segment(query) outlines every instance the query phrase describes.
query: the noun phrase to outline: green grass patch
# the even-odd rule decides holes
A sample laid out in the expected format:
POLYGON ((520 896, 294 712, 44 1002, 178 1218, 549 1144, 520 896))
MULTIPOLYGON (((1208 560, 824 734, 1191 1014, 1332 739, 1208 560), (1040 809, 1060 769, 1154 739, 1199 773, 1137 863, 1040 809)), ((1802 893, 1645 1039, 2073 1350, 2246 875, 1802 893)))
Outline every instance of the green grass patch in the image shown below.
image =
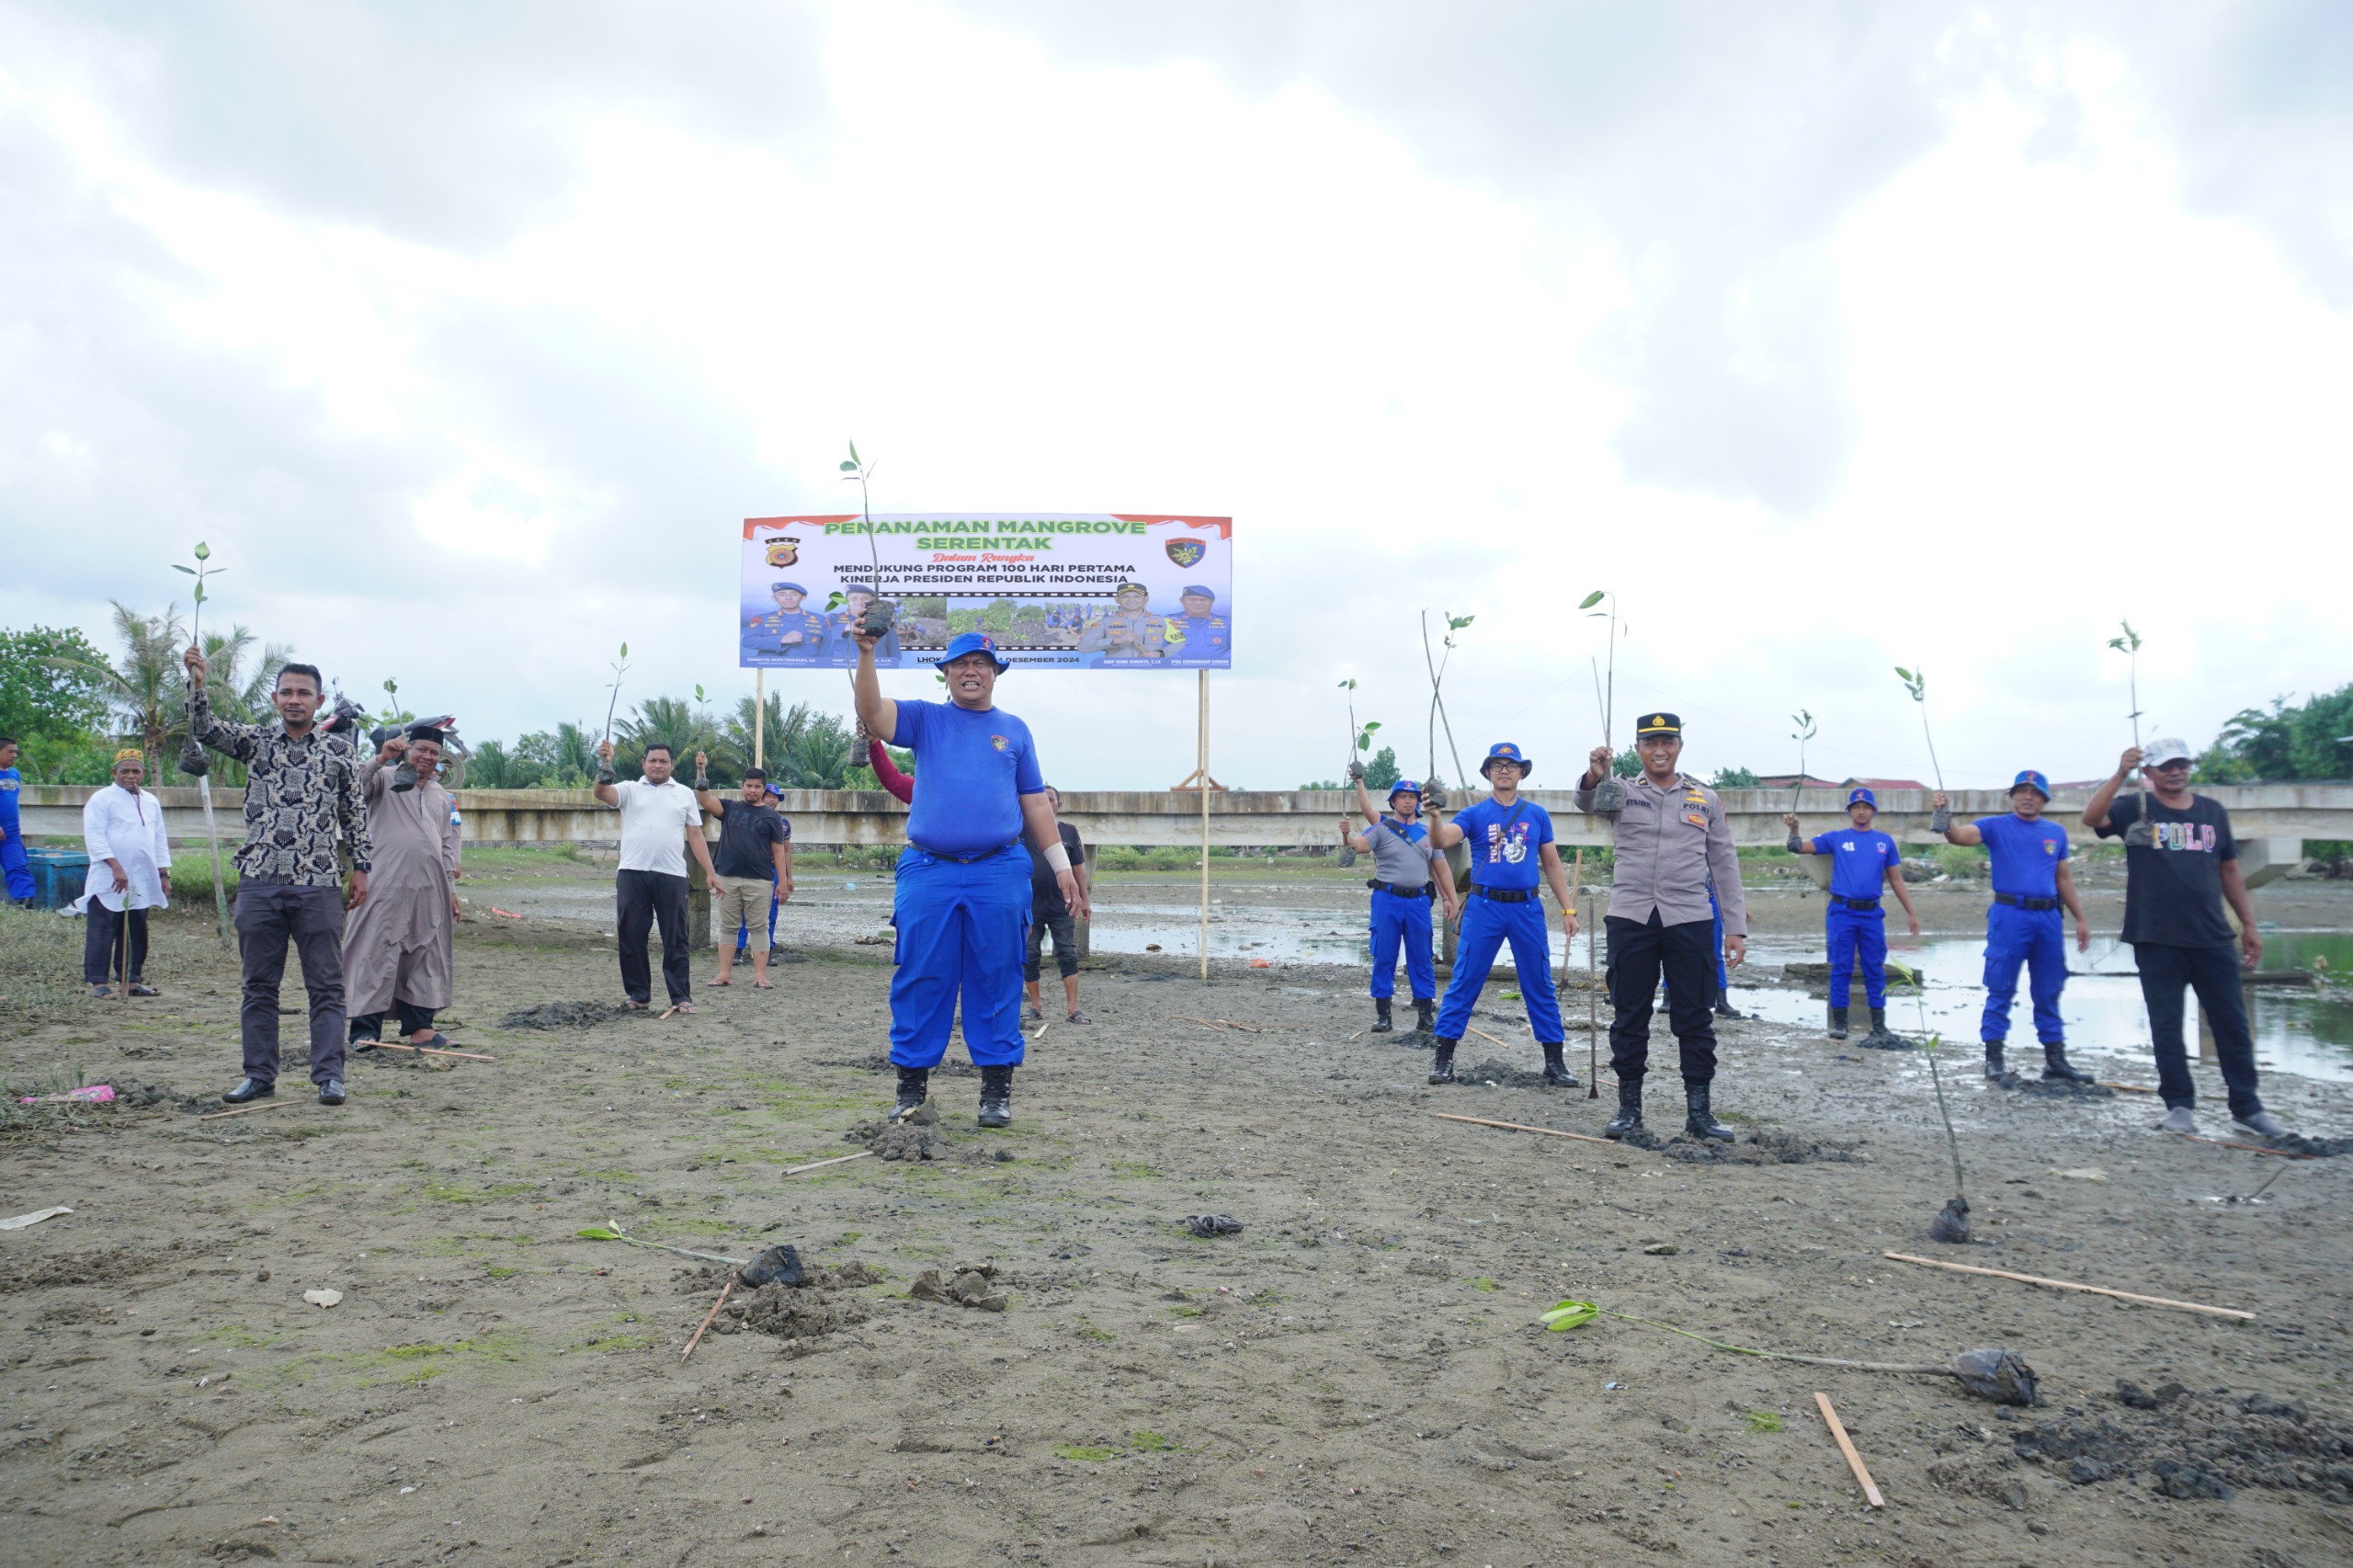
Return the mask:
POLYGON ((1111 1448, 1063 1443, 1056 1446, 1053 1451, 1058 1458, 1080 1462, 1099 1463, 1120 1457, 1120 1450, 1111 1448))
POLYGON ((585 1179, 612 1183, 633 1184, 644 1179, 636 1174, 624 1169, 608 1168, 600 1170, 582 1171, 574 1173, 585 1179))
POLYGON ((491 1279, 506 1279, 517 1276, 524 1272, 523 1267, 511 1266, 487 1265, 484 1271, 491 1279))
POLYGON ((1784 1430, 1784 1420, 1779 1414, 1768 1412, 1745 1412, 1743 1418, 1745 1429, 1751 1433, 1777 1433, 1784 1430))
POLYGON ((1133 1178, 1147 1179, 1159 1177, 1163 1173, 1148 1164, 1136 1161, 1116 1161, 1111 1165, 1112 1174, 1133 1178))
POLYGON ((1188 1303, 1175 1306, 1168 1309, 1169 1314, 1181 1318, 1199 1318, 1206 1315, 1206 1309, 1198 1305, 1188 1303))
POLYGON ((1500 1288, 1496 1281, 1490 1278, 1481 1277, 1467 1281, 1472 1290, 1487 1292, 1498 1291, 1500 1288))
POLYGON ((529 1183, 510 1183, 473 1186, 452 1180, 428 1182, 425 1187, 426 1196, 435 1201, 460 1204, 483 1204, 528 1193, 534 1190, 529 1183))
POLYGON ((1149 1430, 1137 1430, 1130 1434, 1131 1444, 1135 1450, 1142 1452, 1156 1452, 1174 1451, 1176 1446, 1164 1435, 1149 1430))

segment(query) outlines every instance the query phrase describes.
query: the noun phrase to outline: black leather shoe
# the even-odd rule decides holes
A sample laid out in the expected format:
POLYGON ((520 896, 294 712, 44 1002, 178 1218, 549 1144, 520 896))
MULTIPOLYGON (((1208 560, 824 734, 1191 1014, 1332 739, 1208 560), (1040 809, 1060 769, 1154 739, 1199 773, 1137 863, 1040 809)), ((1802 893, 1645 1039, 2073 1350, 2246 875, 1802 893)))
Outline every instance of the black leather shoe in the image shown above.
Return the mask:
POLYGON ((1845 1040, 1849 1033, 1848 1008, 1833 1006, 1828 1009, 1828 1026, 1826 1030, 1827 1038, 1836 1040, 1845 1040))
POLYGON ((983 1068, 977 1125, 985 1129, 1001 1129, 1012 1125, 1011 1085, 1014 1070, 1009 1064, 983 1068))
POLYGON ((1730 1142, 1735 1141, 1735 1134, 1731 1128, 1714 1119, 1711 1109, 1711 1088, 1709 1085, 1694 1085, 1687 1083, 1687 1116, 1686 1131, 1692 1136, 1705 1140, 1730 1142))
POLYGON ((912 1114, 924 1104, 927 1096, 928 1070, 902 1067, 897 1070, 897 1085, 896 1101, 888 1119, 895 1122, 912 1114))
POLYGON ((2093 1074, 2074 1067, 2066 1059, 2063 1043, 2046 1043, 2043 1047, 2047 1065, 2041 1076, 2047 1081, 2059 1080, 2088 1084, 2096 1081, 2093 1074))
POLYGON ((1368 1032, 1379 1034, 1393 1032, 1392 1007, 1391 1000, 1387 998, 1375 998, 1376 1020, 1370 1028, 1368 1032))
POLYGON ((221 1096, 225 1103, 242 1104, 258 1099, 275 1097, 274 1083, 247 1077, 241 1080, 240 1084, 221 1096))
POLYGON ((1605 1125, 1604 1135, 1611 1139, 1619 1139, 1642 1129, 1643 1123, 1642 1101, 1643 1081, 1639 1074, 1630 1078, 1621 1076, 1619 1083, 1619 1109, 1605 1125))
POLYGON ((338 1078, 331 1078, 318 1086, 318 1102, 326 1106, 341 1106, 347 1101, 344 1082, 338 1078))
POLYGON ((1427 1081, 1433 1085, 1455 1085, 1459 1082, 1453 1064, 1454 1051, 1460 1042, 1440 1038, 1436 1040, 1432 1069, 1427 1081))

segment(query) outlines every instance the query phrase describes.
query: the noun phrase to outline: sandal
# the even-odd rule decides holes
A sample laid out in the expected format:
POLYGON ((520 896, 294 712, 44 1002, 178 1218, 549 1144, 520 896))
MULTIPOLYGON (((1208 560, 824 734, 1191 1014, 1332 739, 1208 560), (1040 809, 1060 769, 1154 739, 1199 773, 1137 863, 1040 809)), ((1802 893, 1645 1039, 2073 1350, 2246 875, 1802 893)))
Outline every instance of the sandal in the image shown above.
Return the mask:
POLYGON ((768 990, 774 990, 773 983, 767 982, 755 981, 752 988, 768 990))
POLYGON ((716 978, 707 983, 710 987, 725 987, 733 984, 732 978, 716 978))
POLYGON ((643 1012, 650 1010, 650 1003, 625 998, 620 1006, 623 1011, 643 1012))
POLYGON ((685 1014, 690 1014, 699 1012, 699 1007, 690 1000, 683 1000, 674 1005, 671 1011, 675 1013, 685 1014))
POLYGON ((155 997, 160 995, 160 991, 147 985, 142 982, 133 982, 129 988, 129 994, 133 997, 155 997))

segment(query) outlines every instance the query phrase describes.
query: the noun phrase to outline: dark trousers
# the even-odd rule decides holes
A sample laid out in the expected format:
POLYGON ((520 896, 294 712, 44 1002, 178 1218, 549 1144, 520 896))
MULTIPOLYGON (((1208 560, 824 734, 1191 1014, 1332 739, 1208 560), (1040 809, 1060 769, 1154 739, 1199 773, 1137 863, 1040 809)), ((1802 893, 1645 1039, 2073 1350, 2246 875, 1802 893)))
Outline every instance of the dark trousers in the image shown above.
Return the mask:
POLYGON ((240 882, 233 919, 239 940, 242 974, 241 1028, 244 1075, 267 1084, 276 1081, 278 1061, 278 998, 290 939, 297 950, 309 1001, 311 1078, 317 1085, 344 1075, 346 1017, 342 963, 343 893, 339 887, 247 881, 240 882))
POLYGON ((84 968, 85 983, 95 987, 110 984, 118 973, 121 959, 122 932, 127 918, 129 932, 128 975, 133 983, 143 981, 143 966, 149 941, 147 909, 108 910, 93 896, 86 905, 84 968))
POLYGON ((1059 974, 1065 978, 1075 975, 1079 969, 1074 918, 1067 913, 1047 913, 1033 900, 1030 926, 1027 937, 1024 972, 1025 981, 1034 983, 1040 979, 1045 939, 1051 936, 1055 963, 1059 974))
POLYGON ((1614 1013, 1609 1031, 1612 1069, 1622 1083, 1646 1074, 1654 997, 1663 975, 1666 985, 1670 1025, 1679 1045, 1682 1077, 1688 1085, 1711 1084, 1718 1062, 1711 1009, 1715 992, 1715 967, 1711 946, 1714 925, 1707 920, 1664 925, 1655 910, 1646 924, 1618 917, 1607 917, 1608 952, 1607 980, 1614 1013))
MULTIPOLYGON (((392 1010, 402 1037, 433 1029, 436 1009, 418 1007, 395 999, 392 1010)), ((352 1041, 381 1040, 386 1012, 378 1012, 367 1015, 353 1015, 349 1019, 349 1037, 352 1041)))
POLYGON ((618 873, 616 887, 617 927, 620 968, 625 993, 633 1003, 649 1004, 651 980, 646 944, 651 928, 658 925, 663 951, 662 971, 669 1000, 674 1006, 690 996, 690 963, 688 943, 688 881, 683 875, 621 869, 618 873))
POLYGON ((2257 1091, 2257 1072, 2242 983, 2239 949, 2234 945, 2188 947, 2143 942, 2134 944, 2139 978, 2151 1024, 2161 1098, 2168 1109, 2194 1106, 2195 1091, 2186 1050, 2184 991, 2193 988, 2212 1036, 2232 1115, 2242 1119, 2263 1109, 2257 1091))

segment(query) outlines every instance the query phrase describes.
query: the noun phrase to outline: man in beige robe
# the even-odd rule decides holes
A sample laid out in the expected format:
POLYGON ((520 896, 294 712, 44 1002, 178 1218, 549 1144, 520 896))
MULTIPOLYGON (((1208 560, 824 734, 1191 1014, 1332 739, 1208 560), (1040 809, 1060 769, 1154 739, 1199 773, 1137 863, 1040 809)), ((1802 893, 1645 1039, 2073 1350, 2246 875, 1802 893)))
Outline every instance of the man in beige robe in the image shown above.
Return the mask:
POLYGON ((434 1029, 435 1012, 453 1005, 454 923, 460 916, 454 884, 460 852, 460 831, 449 793, 436 780, 443 752, 443 731, 420 723, 385 740, 379 754, 361 765, 360 777, 375 850, 368 900, 346 918, 344 968, 352 1048, 365 1051, 381 1040, 387 1011, 396 1012, 399 1032, 418 1046, 447 1046, 448 1040, 434 1029), (415 776, 415 787, 402 790, 399 764, 404 761, 415 776))

